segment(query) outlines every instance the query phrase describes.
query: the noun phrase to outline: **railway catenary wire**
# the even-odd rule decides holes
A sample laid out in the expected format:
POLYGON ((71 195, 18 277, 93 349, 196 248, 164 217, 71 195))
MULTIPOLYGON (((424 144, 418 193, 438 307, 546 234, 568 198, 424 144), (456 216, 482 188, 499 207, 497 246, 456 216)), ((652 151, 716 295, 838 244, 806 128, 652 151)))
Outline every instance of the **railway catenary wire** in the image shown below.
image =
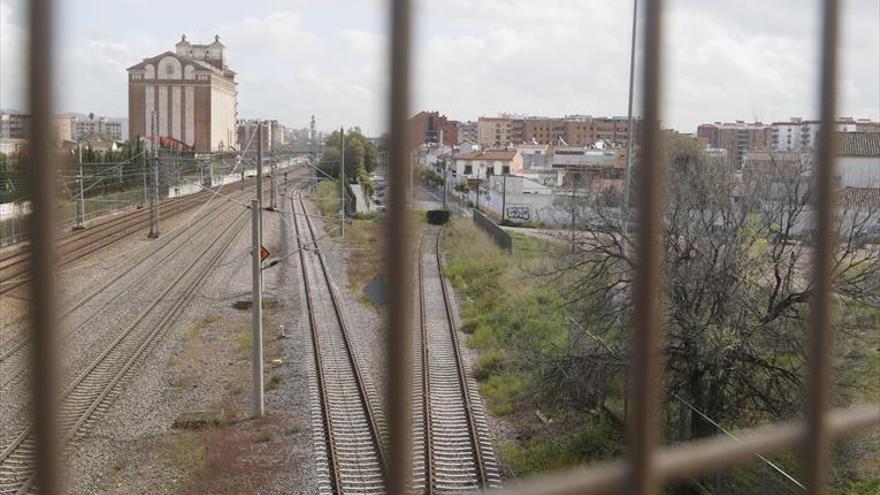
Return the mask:
POLYGON ((469 378, 460 350, 454 314, 444 276, 441 249, 442 227, 429 227, 424 230, 420 241, 418 270, 419 288, 419 330, 414 341, 420 366, 416 367, 418 376, 414 383, 419 398, 413 401, 415 422, 414 464, 417 477, 420 466, 424 477, 414 482, 421 486, 424 493, 457 493, 483 488, 493 488, 502 485, 499 469, 493 450, 485 413, 479 400, 475 382, 469 378))
MULTIPOLYGON (((120 392, 120 386, 157 346, 191 299, 216 264, 248 223, 246 211, 242 211, 233 221, 229 222, 173 282, 132 322, 66 388, 60 396, 59 424, 61 428, 62 445, 67 446, 86 430, 94 420, 96 415, 105 411, 120 392), (158 310, 160 319, 156 325, 143 324, 158 310), (178 297, 166 299, 175 289, 179 289, 178 297)), ((21 494, 28 493, 35 488, 35 431, 32 423, 22 429, 0 452, 0 494, 21 494)))
MULTIPOLYGON (((201 222, 209 217, 200 214, 213 198, 212 194, 217 192, 213 189, 206 192, 210 195, 200 198, 201 204, 192 217, 182 224, 174 227, 168 231, 157 241, 158 247, 152 243, 143 246, 142 251, 132 258, 138 260, 131 264, 128 268, 98 290, 83 298, 66 310, 62 317, 67 317, 71 313, 105 290, 113 283, 117 281, 154 255, 160 251, 180 235, 187 234, 191 237, 195 232, 188 229, 193 225, 201 222)), ((22 336, 16 336, 0 344, 0 364, 12 352, 17 349, 22 336)), ((243 184, 241 191, 250 191, 255 186, 255 180, 250 180, 243 184)), ((16 282, 3 281, 0 285, 16 282)), ((213 209, 212 213, 218 211, 213 209)))
POLYGON ((319 472, 328 475, 319 481, 320 493, 342 494, 347 493, 385 493, 386 461, 383 440, 384 421, 377 413, 368 394, 368 385, 356 358, 340 302, 321 251, 305 204, 300 193, 297 198, 290 197, 296 237, 313 354, 315 378, 310 387, 316 438, 315 447, 319 472), (326 319, 326 309, 319 311, 318 302, 332 305, 332 316, 326 319), (300 228, 300 216, 305 220, 306 228, 300 228), (302 213, 297 212, 297 201, 302 213))
MULTIPOLYGON (((101 250, 114 243, 135 234, 149 225, 149 208, 144 208, 117 217, 94 227, 66 237, 59 242, 59 249, 62 253, 58 265, 63 266, 101 250)), ((24 277, 28 272, 29 251, 13 253, 0 261, 0 271, 3 283, 0 287, 0 295, 5 295, 23 286, 28 281, 24 277), (18 268, 9 272, 12 267, 18 268)), ((162 207, 162 213, 165 218, 175 215, 197 205, 206 197, 211 195, 213 191, 206 191, 186 197, 167 200, 162 207)))
MULTIPOLYGON (((62 321, 98 296, 106 292, 112 287, 116 289, 111 297, 92 310, 89 315, 81 319, 82 323, 75 328, 65 331, 62 337, 62 345, 71 337, 79 332, 103 311, 128 293, 130 288, 137 288, 142 282, 154 276, 153 269, 162 266, 174 256, 179 254, 179 247, 173 242, 186 234, 187 239, 198 234, 206 229, 236 206, 224 202, 224 207, 212 210, 208 214, 197 217, 195 230, 179 229, 167 236, 159 239, 160 245, 145 256, 139 257, 124 270, 107 282, 65 310, 62 321), (143 272, 120 288, 116 288, 116 283, 123 279, 135 270, 146 266, 143 272)), ((5 390, 10 384, 19 383, 27 369, 28 356, 27 345, 31 338, 30 334, 19 334, 0 345, 0 363, 3 367, 0 376, 0 391, 5 390)))

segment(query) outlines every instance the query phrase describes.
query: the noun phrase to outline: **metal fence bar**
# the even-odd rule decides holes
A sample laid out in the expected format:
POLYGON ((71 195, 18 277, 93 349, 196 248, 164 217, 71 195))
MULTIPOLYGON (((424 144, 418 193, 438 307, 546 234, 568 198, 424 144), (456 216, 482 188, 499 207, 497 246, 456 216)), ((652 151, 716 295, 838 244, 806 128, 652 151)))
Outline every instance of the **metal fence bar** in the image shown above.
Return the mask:
POLYGON ((657 492, 659 486, 656 474, 655 449, 658 438, 657 415, 658 387, 661 370, 659 354, 660 315, 660 279, 663 257, 660 244, 662 211, 664 206, 663 189, 663 167, 660 125, 662 15, 663 0, 648 0, 645 4, 644 64, 642 82, 644 139, 638 176, 638 240, 633 291, 634 312, 633 325, 633 349, 631 353, 632 384, 629 402, 632 406, 628 433, 629 441, 630 477, 626 492, 638 495, 649 495, 657 492))
MULTIPOLYGON (((789 450, 800 445, 809 428, 805 421, 778 424, 735 432, 739 440, 723 435, 656 449, 656 481, 684 480, 697 475, 750 462, 758 455, 767 455, 789 450)), ((587 493, 591 495, 617 493, 620 487, 630 476, 631 470, 627 461, 620 460, 576 468, 566 472, 524 480, 517 488, 504 490, 504 495, 571 495, 587 493)), ((834 438, 840 438, 880 424, 880 403, 865 406, 839 409, 827 413, 827 433, 834 438)))
POLYGON ((52 136, 52 125, 53 27, 53 0, 30 0, 29 5, 29 56, 28 67, 29 107, 31 115, 30 163, 27 169, 32 207, 29 224, 31 257, 30 275, 33 379, 32 386, 37 445, 36 460, 36 484, 40 493, 52 495, 62 492, 59 442, 57 433, 56 355, 57 306, 54 263, 55 258, 54 235, 55 185, 56 159, 52 136))
POLYGON ((412 342, 411 313, 412 280, 411 225, 408 203, 410 196, 410 164, 407 137, 409 102, 411 23, 411 0, 391 0, 390 89, 389 96, 390 150, 390 205, 388 219, 388 242, 386 263, 389 296, 388 313, 389 338, 388 363, 388 386, 391 458, 387 483, 388 494, 403 495, 409 492, 412 469, 411 430, 412 426, 411 395, 412 342))
POLYGON ((832 199, 834 184, 834 161, 833 138, 835 115, 835 101, 838 49, 839 4, 837 0, 824 0, 822 16, 822 59, 820 91, 820 125, 813 176, 815 182, 814 207, 816 238, 814 256, 814 284, 810 318, 808 350, 808 376, 806 388, 806 417, 809 428, 805 437, 803 466, 808 494, 824 493, 830 462, 831 439, 829 435, 826 415, 830 403, 832 346, 833 342, 831 323, 831 281, 836 240, 832 199))

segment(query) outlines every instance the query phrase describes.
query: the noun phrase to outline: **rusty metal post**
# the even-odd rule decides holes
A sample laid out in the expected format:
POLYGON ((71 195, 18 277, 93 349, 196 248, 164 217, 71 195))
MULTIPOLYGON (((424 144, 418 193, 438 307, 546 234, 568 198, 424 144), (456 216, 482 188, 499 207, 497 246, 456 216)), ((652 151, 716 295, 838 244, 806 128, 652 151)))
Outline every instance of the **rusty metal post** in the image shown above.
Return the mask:
POLYGON ((645 9, 644 62, 642 81, 644 139, 642 167, 638 170, 638 241, 633 291, 634 305, 634 329, 632 358, 631 415, 629 421, 630 475, 626 492, 636 495, 656 494, 660 484, 658 480, 655 449, 658 441, 657 410, 659 379, 661 371, 659 352, 660 330, 660 287, 663 258, 661 248, 664 168, 660 124, 662 14, 663 0, 648 0, 645 9))
POLYGON ((411 398, 412 338, 412 264, 410 215, 407 204, 410 191, 407 128, 409 105, 411 22, 411 0, 392 0, 391 7, 390 79, 389 104, 390 139, 390 201, 387 257, 386 261, 389 299, 388 318, 390 348, 388 352, 388 385, 391 459, 387 482, 388 493, 392 495, 408 494, 412 472, 411 432, 412 424, 411 398))
POLYGON ((31 115, 30 163, 27 169, 32 210, 29 227, 31 255, 30 278, 31 296, 30 307, 32 334, 33 411, 37 444, 36 461, 36 484, 40 493, 50 495, 61 493, 60 437, 58 433, 57 410, 58 405, 57 384, 57 300, 56 295, 54 229, 55 223, 55 175, 57 166, 52 133, 53 104, 52 99, 54 14, 52 0, 30 0, 29 5, 29 64, 28 69, 29 107, 31 115))
POLYGON ((804 452, 804 473, 808 494, 824 493, 827 482, 827 475, 830 465, 831 438, 828 431, 827 412, 830 403, 832 346, 833 342, 831 323, 832 302, 831 297, 831 281, 836 242, 833 205, 835 152, 833 148, 833 139, 836 104, 835 100, 838 54, 839 5, 837 0, 824 0, 822 20, 822 65, 820 93, 820 126, 813 175, 815 182, 814 207, 816 239, 814 255, 814 291, 811 307, 808 349, 808 373, 805 416, 808 424, 804 452))

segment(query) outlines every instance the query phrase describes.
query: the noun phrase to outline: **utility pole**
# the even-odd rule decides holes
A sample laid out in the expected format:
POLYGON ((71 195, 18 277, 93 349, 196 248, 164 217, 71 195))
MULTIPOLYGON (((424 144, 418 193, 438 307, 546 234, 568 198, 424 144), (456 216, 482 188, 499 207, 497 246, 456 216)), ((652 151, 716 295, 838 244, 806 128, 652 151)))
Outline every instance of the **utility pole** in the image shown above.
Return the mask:
POLYGON ((261 244, 261 217, 260 202, 255 199, 251 201, 252 219, 252 352, 252 404, 253 418, 262 417, 264 413, 263 386, 262 315, 261 244))
POLYGON ((159 237, 159 195, 160 191, 159 176, 159 169, 158 150, 155 133, 156 129, 155 112, 151 112, 151 133, 152 137, 151 148, 151 158, 153 170, 153 179, 152 187, 153 191, 150 208, 150 231, 147 238, 155 239, 159 237))
POLYGON ((448 209, 448 169, 446 160, 444 158, 443 162, 444 176, 444 187, 443 208, 444 210, 448 209))
POLYGON ((146 207, 148 201, 147 178, 148 173, 147 164, 147 151, 145 145, 142 151, 142 164, 143 186, 143 191, 144 195, 143 200, 142 207, 146 207))
POLYGON ((344 240, 345 234, 345 214, 346 200, 345 167, 345 142, 344 127, 340 127, 341 148, 340 171, 341 197, 341 235, 344 240))
POLYGON ((263 193, 262 174, 263 150, 263 127, 262 122, 259 122, 257 129, 257 162, 256 166, 257 182, 257 199, 260 210, 262 210, 263 193))
POLYGON ((85 228, 84 223, 84 180, 83 165, 81 141, 77 141, 78 149, 78 164, 79 200, 77 206, 77 220, 74 230, 81 230, 85 228))
POLYGON ((276 144, 275 139, 275 127, 274 123, 270 123, 270 153, 271 161, 270 168, 271 178, 270 207, 275 210, 277 206, 277 179, 276 177, 277 173, 275 149, 276 144))
POLYGON ((573 255, 575 252, 575 210, 576 206, 575 201, 575 177, 572 173, 571 182, 572 187, 571 194, 571 251, 573 255))
POLYGON ((504 225, 506 218, 506 188, 507 174, 503 175, 502 198, 502 207, 501 224, 504 225))

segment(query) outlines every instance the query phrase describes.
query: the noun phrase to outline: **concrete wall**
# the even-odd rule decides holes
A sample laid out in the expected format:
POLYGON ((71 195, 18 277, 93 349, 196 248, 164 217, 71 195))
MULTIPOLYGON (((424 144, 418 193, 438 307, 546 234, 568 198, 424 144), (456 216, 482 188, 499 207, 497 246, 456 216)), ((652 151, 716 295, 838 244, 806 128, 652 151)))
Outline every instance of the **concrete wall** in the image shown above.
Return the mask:
POLYGON ((880 187, 880 157, 838 157, 837 170, 840 177, 840 185, 843 187, 857 187, 861 188, 868 187, 875 188, 880 187))

